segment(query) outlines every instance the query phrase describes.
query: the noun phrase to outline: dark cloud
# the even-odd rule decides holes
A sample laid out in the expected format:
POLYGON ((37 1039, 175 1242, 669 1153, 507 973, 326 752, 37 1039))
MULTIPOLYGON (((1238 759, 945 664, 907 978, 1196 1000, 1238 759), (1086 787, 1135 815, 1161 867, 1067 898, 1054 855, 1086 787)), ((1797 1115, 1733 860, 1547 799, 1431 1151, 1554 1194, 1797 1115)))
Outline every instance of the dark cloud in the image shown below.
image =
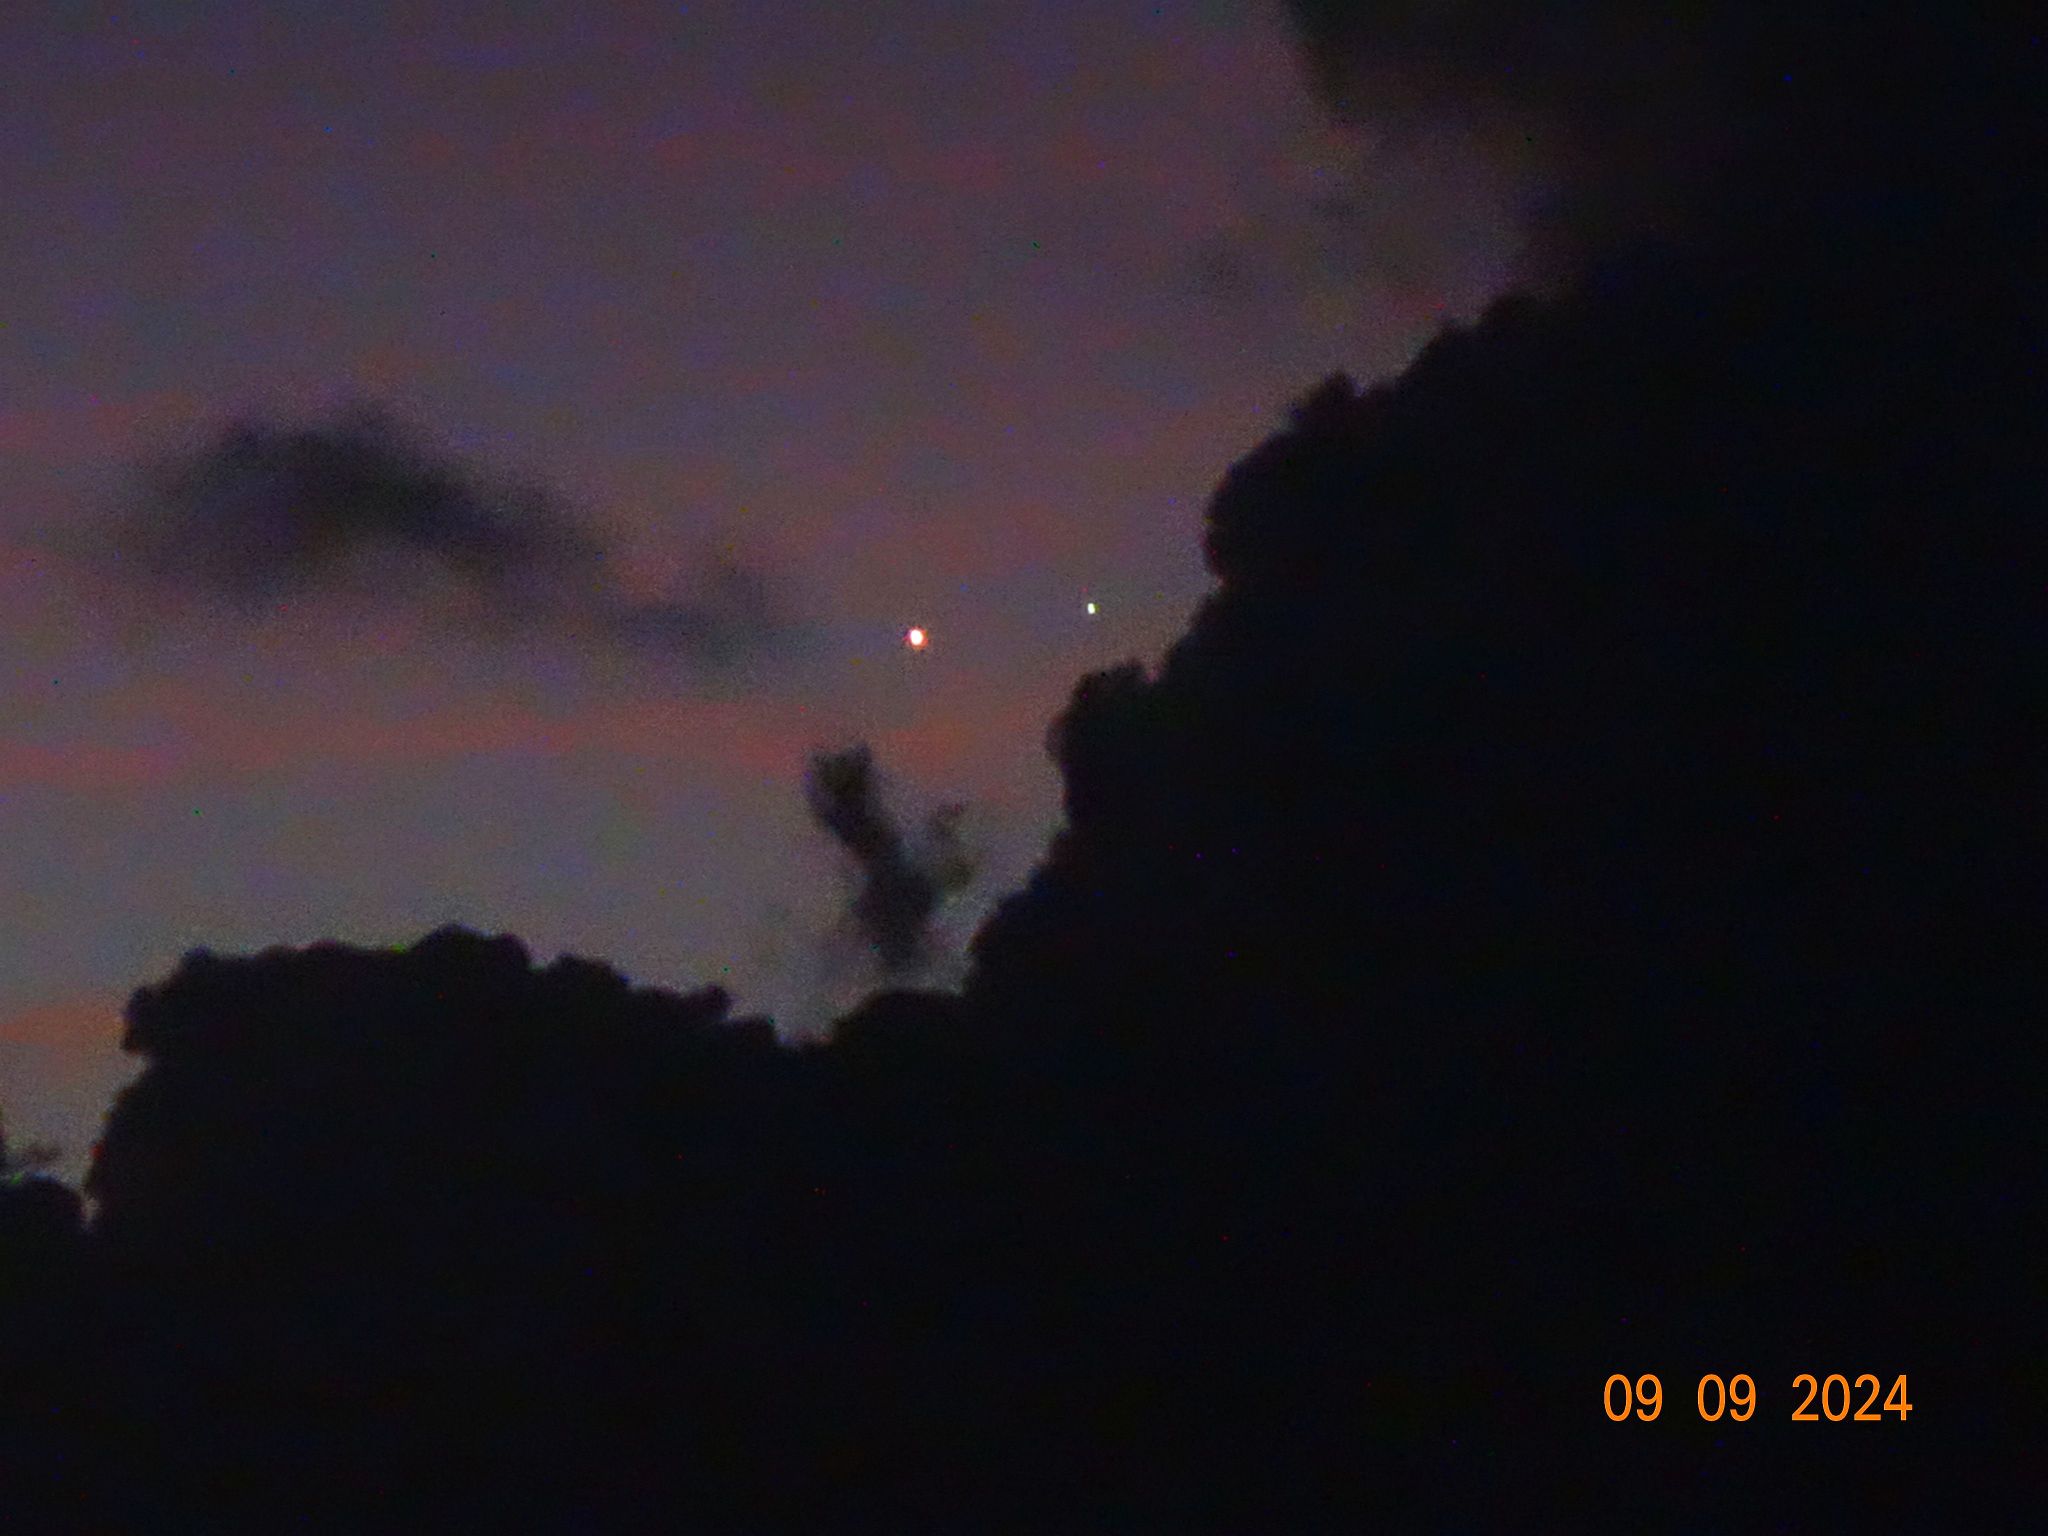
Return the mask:
POLYGON ((700 559, 688 597, 634 600, 604 599, 575 614, 572 621, 599 643, 654 656, 687 655, 714 665, 731 665, 763 650, 794 644, 799 627, 787 616, 766 575, 713 552, 700 559))
POLYGON ((386 555, 446 571, 488 592, 509 596, 541 578, 590 577, 601 565, 603 551, 538 488, 509 481, 496 483, 436 453, 395 417, 373 407, 357 407, 328 425, 289 427, 257 422, 233 424, 196 452, 165 456, 150 466, 125 541, 149 574, 252 603, 265 603, 370 574, 364 568, 386 555))
POLYGON ((1302 43, 1313 83, 1325 103, 1338 115, 1370 121, 1407 112, 1451 110, 1457 103, 1511 103, 1567 117, 1609 110, 1643 77, 1712 70, 1699 51, 1740 24, 1735 7, 1633 5, 1622 0, 1564 5, 1521 5, 1509 0, 1288 0, 1287 7, 1302 43))
MULTIPOLYGON (((1543 1406, 1595 1340, 1633 1348, 1654 1331, 1669 1358, 1740 1333, 1792 1364, 1803 1329, 1885 1332, 1999 1394, 1969 1320, 2022 1314, 2012 1259, 2026 1218, 2005 1212, 2027 1098, 2007 1077, 2048 994, 2039 960, 2039 680, 2044 418, 2041 206, 2042 50, 2019 31, 1955 94, 1951 44, 1869 62, 1870 36, 1900 37, 1875 9, 1821 54, 1749 54, 1727 97, 1820 86, 1754 117, 1773 134, 1734 155, 1694 239, 1620 243, 1544 298, 1516 296, 1435 340, 1402 376, 1366 390, 1334 377, 1229 471, 1208 506, 1207 555, 1218 586, 1156 671, 1130 666, 1084 680, 1054 734, 1068 822, 1030 882, 977 934, 964 1000, 1059 1096, 1111 1105, 1218 1234, 1241 1222, 1290 1250, 1241 1292, 1244 1328, 1281 1316, 1306 1380, 1355 1383, 1293 1399, 1360 1431, 1286 1480, 1364 1508, 1399 1504, 1378 1468, 1351 1484, 1346 1458, 1407 1415, 1381 1394, 1396 1371, 1443 1385, 1469 1366, 1498 1377, 1446 1417, 1444 1442, 1495 1435, 1513 1476, 1473 1469, 1471 1519, 1439 1487, 1420 1526, 1545 1525, 1530 1505, 1640 1474, 1566 1434, 1541 1451, 1543 1406)), ((1331 72, 1404 57, 1414 89, 1481 90, 1493 39, 1451 26, 1494 17, 1562 72, 1578 55, 1497 7, 1347 7, 1340 16, 1412 22, 1384 56, 1371 29, 1317 35, 1331 72)), ((1999 1456, 1951 1444, 1942 1457, 1997 1484, 1999 1456)), ((1561 75, 1526 104, 1567 112, 1578 100, 1561 75)), ((1655 1475, 1704 1487, 1706 1461, 1655 1475)))
POLYGON ((894 980, 919 974, 931 960, 929 924, 944 897, 966 887, 976 868, 960 837, 961 806, 943 806, 928 819, 922 840, 913 846, 883 802, 870 748, 860 743, 844 751, 813 756, 806 780, 806 797, 813 818, 850 855, 859 874, 847 915, 875 957, 881 976, 894 980))
MULTIPOLYGON (((1931 163, 1936 143, 1966 147, 1980 135, 1959 125, 1990 105, 1992 116, 2012 108, 2013 69, 2038 29, 2014 6, 1801 4, 1594 3, 1534 6, 1498 0, 1288 0, 1312 88, 1336 120, 1377 135, 1379 150, 1453 130, 1522 186, 1528 273, 1550 279, 1593 252, 1639 237, 1691 236, 1905 164, 1931 163)), ((1360 178, 1373 179, 1370 157, 1361 157, 1360 178)))
POLYGON ((1532 166, 1464 125, 1436 125, 1403 137, 1357 128, 1318 132, 1292 147, 1280 175, 1262 175, 1235 189, 1235 215, 1228 226, 1212 232, 1191 254, 1194 280, 1205 294, 1235 308, 1317 298, 1359 310, 1361 318, 1417 308, 1470 315, 1495 295, 1515 259, 1541 185, 1532 166))
POLYGON ((194 451, 164 453, 145 466, 100 555, 159 587, 218 598, 254 615, 311 595, 341 594, 370 604, 403 601, 423 604, 454 623, 500 635, 549 633, 612 649, 723 665, 790 639, 794 627, 779 614, 764 577, 721 557, 710 557, 681 594, 641 600, 616 591, 603 545, 548 490, 464 464, 382 407, 357 406, 320 425, 237 422, 194 451))
MULTIPOLYGON (((443 931, 398 954, 322 946, 234 960, 197 953, 130 1001, 124 1046, 145 1059, 94 1160, 92 1228, 47 1188, 0 1196, 0 1527, 273 1532, 302 1524, 592 1530, 1453 1530, 1618 1528, 1687 1529, 1949 1529, 1958 1487, 2028 1493, 2030 1361, 2010 1344, 2037 1314, 2033 1057, 2043 1004, 2040 674, 2043 438, 2039 93, 1994 136, 1960 107, 1936 181, 1861 180, 1828 202, 1772 202, 1725 241, 1623 253, 1548 298, 1506 300, 1373 390, 1333 377, 1228 472, 1207 509, 1213 592, 1164 661, 1085 679, 1054 734, 1068 820, 1026 887, 981 932, 963 994, 889 993, 802 1049, 729 1019, 723 994, 654 995, 587 961, 536 969, 517 940, 443 931), (1822 1456, 1784 1426, 1797 1379, 1879 1351, 1910 1387, 1913 1421, 1846 1427, 1822 1456), (1737 1360, 1772 1407, 1727 1433, 1681 1434, 1694 1381, 1737 1360), (1607 1371, 1659 1370, 1674 1424, 1611 1426, 1592 1401, 1607 1371)), ((903 957, 962 866, 948 817, 918 854, 880 803, 871 754, 859 747, 812 763, 811 810, 863 871, 861 922, 903 957)))
MULTIPOLYGON (((1418 263, 1397 253, 1439 226, 1469 246, 1475 216, 1488 226, 1502 263, 1522 263, 1558 222, 1558 205, 1574 182, 1581 197, 1587 173, 1577 134, 1595 130, 1570 93, 1557 87, 1550 59, 1572 59, 1589 19, 1582 15, 1533 17, 1506 7, 1441 4, 1349 5, 1342 0, 1294 0, 1289 5, 1311 87, 1344 136, 1348 151, 1325 172, 1328 188, 1315 207, 1327 243, 1393 249, 1394 277, 1418 263)), ((1625 77, 1629 72, 1618 59, 1608 61, 1625 77)))
MULTIPOLYGON (((1087 678, 1054 733, 1068 820, 1030 881, 982 931, 962 993, 886 993, 805 1047, 730 1020, 722 993, 653 994, 588 961, 536 968, 520 942, 444 930, 399 953, 335 947, 187 959, 130 1001, 124 1046, 144 1059, 94 1158, 92 1227, 50 1189, 0 1193, 0 1524, 9 1529, 276 1531, 300 1524, 585 1530, 987 1530, 1139 1530, 1576 1529, 1594 1504, 1624 1528, 1665 1529, 1680 1486, 1692 1528, 1947 1529, 1957 1487, 2023 1487, 2025 1362, 2006 1343, 2032 1314, 2028 1048, 2041 1010, 2039 636, 2043 243, 1977 184, 1910 221, 1873 196, 1858 224, 1817 213, 1763 265, 1729 265, 1716 248, 1638 259, 1448 333, 1381 388, 1331 378, 1228 472, 1207 510, 1214 592, 1162 664, 1087 678), (1812 1458, 1800 1437, 1671 1436, 1625 1457, 1592 1397, 1610 1367, 1659 1366, 1670 1413, 1734 1350, 1781 1422, 1795 1374, 1871 1351, 1911 1370, 1914 1413, 1812 1458), (1923 1380, 1986 1412, 1927 1412, 1923 1380)), ((913 852, 859 747, 813 762, 811 809, 860 867, 859 921, 901 961, 962 866, 950 816, 913 852)), ((1990 184, 2033 158, 2017 132, 1990 184)))

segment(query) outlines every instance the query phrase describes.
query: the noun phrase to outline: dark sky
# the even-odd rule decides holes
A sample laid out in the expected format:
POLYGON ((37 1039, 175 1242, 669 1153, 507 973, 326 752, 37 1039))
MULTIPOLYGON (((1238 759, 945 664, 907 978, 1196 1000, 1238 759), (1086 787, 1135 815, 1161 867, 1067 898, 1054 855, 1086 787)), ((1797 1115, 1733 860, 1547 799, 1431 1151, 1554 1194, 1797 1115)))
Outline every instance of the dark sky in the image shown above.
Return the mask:
POLYGON ((115 1048, 121 1001, 197 944, 232 952, 326 937, 393 944, 451 920, 614 961, 638 980, 681 987, 717 980, 791 1029, 814 1029, 862 987, 832 938, 846 896, 839 852, 805 810, 809 754, 868 740, 908 819, 959 800, 982 873, 938 915, 950 943, 1029 865, 1058 812, 1042 731, 1082 672, 1165 645, 1202 592, 1199 511, 1225 465, 1265 435, 1291 397, 1336 367, 1379 378, 1504 285, 1526 188, 1475 138, 1327 121, 1279 4, 782 5, 175 2, 130 6, 42 3, 0 12, 0 644, 0 871, 0 1099, 21 1137, 62 1139, 75 1174, 122 1061, 115 1048), (664 603, 730 563, 750 574, 782 626, 734 654, 605 642, 543 626, 464 624, 454 593, 405 581, 406 548, 371 583, 314 580, 256 608, 110 570, 90 553, 154 456, 197 453, 237 421, 315 429, 365 399, 394 411, 451 473, 529 486, 585 532, 608 612, 664 603))

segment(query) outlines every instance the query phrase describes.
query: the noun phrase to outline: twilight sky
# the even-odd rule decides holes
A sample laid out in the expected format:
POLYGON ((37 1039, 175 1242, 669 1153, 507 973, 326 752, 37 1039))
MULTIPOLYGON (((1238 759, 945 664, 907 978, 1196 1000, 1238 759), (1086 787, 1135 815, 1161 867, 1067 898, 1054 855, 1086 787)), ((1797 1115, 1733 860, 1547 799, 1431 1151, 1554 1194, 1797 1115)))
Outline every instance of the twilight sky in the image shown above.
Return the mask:
POLYGON ((159 0, 124 6, 43 1, 0 11, 0 865, 0 1103, 17 1138, 62 1140, 75 1175, 124 1062, 116 1047, 122 1001, 193 946, 405 942, 448 920, 614 961, 637 980, 683 988, 715 981, 794 1031, 818 1028, 864 984, 833 930, 846 895, 837 851, 805 813, 807 755, 867 739, 907 814, 960 799, 983 873, 941 916, 955 941, 1029 865, 1058 811, 1042 733, 1079 674, 1167 644, 1203 590, 1199 514, 1218 475, 1324 373, 1382 376, 1501 287, 1516 252, 1516 177, 1457 131, 1334 129, 1317 109, 1278 2, 861 5, 159 0), (727 559, 760 576, 789 632, 734 662, 461 627, 433 591, 317 589, 256 613, 96 566, 89 551, 151 454, 193 449, 238 420, 317 426, 358 399, 384 402, 458 469, 544 488, 599 542, 618 602, 657 601, 727 559))

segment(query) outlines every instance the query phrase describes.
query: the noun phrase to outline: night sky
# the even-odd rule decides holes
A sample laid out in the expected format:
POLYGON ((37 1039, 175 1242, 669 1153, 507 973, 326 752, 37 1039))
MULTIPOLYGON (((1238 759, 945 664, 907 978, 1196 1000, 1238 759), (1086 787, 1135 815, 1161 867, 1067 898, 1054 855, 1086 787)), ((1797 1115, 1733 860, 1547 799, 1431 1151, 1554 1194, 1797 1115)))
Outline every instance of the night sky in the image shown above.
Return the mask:
POLYGON ((0 1529, 23 1532, 344 1529, 1179 1531, 1521 1529, 1950 1530, 1962 1501, 2040 1493, 2027 1322, 2038 1314, 2042 837, 2048 223, 2043 29, 2018 3, 1258 0, 1056 6, 155 1, 0 12, 0 1529))
POLYGON ((956 801, 980 874, 941 908, 932 977, 946 980, 977 917, 1031 865, 1059 811, 1042 735, 1077 676, 1126 657, 1155 658, 1204 591, 1199 514, 1223 467, 1271 429, 1285 400, 1335 367, 1368 381, 1400 368, 1446 319, 1472 317, 1511 275, 1536 174, 1451 123, 1393 133, 1322 109, 1279 4, 791 5, 248 3, 12 6, 0 29, 0 631, 7 652, 0 748, 0 1096, 19 1141, 58 1140, 75 1176, 125 1062, 116 1047, 124 998, 195 945, 231 952, 324 938, 399 944, 449 920, 613 960, 638 980, 683 988, 715 980, 792 1031, 815 1031, 873 981, 845 937, 843 857, 805 809, 806 760, 864 739, 905 817, 956 801), (108 533, 162 510, 136 489, 150 463, 202 454, 236 423, 317 432, 363 404, 383 407, 446 475, 524 486, 581 531, 592 603, 660 606, 736 573, 769 617, 730 646, 635 644, 561 626, 476 622, 462 592, 395 545, 372 580, 309 579, 241 598, 146 572, 108 533))

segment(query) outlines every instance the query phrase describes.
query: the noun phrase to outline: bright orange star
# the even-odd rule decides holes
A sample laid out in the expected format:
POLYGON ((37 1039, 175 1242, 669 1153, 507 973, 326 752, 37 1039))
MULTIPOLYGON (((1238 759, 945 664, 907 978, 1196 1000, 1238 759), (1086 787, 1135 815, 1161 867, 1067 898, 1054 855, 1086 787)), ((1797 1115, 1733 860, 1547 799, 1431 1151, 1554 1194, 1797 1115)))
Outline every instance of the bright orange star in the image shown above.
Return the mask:
POLYGON ((920 627, 913 626, 906 631, 904 638, 904 642, 907 647, 914 650, 923 649, 927 644, 929 638, 926 631, 920 627))

